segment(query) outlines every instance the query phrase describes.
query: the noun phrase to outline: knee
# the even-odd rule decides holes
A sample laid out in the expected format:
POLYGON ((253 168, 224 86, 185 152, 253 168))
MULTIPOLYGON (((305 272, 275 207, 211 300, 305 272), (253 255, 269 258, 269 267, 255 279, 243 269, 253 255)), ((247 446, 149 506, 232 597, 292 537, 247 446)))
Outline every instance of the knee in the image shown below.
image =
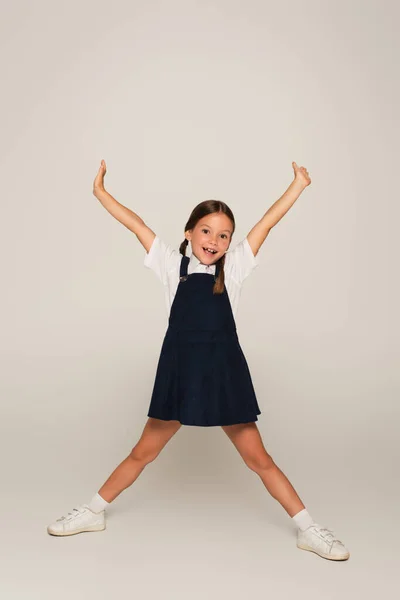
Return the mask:
POLYGON ((247 466, 253 471, 257 473, 273 468, 275 464, 272 458, 269 454, 265 452, 265 453, 247 456, 244 459, 247 466))
POLYGON ((136 447, 134 447, 128 456, 128 458, 134 461, 143 467, 155 460, 158 456, 159 452, 147 450, 142 450, 136 447))

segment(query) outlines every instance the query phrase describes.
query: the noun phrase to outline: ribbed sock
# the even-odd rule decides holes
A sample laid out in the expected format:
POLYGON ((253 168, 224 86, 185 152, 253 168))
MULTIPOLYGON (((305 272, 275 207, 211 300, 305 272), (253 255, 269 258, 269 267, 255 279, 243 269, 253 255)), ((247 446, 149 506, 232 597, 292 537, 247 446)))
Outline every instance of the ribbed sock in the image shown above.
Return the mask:
POLYGON ((312 518, 306 509, 302 510, 292 517, 292 520, 296 523, 297 527, 301 529, 302 531, 306 530, 309 526, 313 524, 314 522, 312 518))
POLYGON ((89 509, 93 512, 98 513, 105 509, 106 508, 111 504, 105 500, 97 493, 96 493, 88 504, 89 509))

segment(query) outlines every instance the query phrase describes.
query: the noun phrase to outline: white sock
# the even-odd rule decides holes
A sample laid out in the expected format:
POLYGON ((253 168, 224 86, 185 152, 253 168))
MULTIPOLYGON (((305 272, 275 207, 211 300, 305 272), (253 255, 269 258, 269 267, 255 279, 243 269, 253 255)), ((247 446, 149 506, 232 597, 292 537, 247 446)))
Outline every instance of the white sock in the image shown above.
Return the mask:
POLYGON ((105 509, 106 508, 111 504, 105 500, 97 493, 96 493, 88 504, 89 509, 93 512, 98 513, 105 509))
POLYGON ((296 524, 298 528, 299 528, 303 531, 307 529, 310 525, 314 523, 314 522, 312 518, 306 509, 302 510, 292 517, 293 520, 296 524))

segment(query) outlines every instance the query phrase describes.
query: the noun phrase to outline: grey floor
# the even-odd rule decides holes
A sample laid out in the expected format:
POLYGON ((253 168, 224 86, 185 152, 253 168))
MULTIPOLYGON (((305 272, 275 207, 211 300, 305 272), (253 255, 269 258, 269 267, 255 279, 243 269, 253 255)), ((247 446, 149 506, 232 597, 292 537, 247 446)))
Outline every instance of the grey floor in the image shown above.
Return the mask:
MULTIPOLYGON (((285 511, 267 492, 258 476, 247 468, 221 429, 181 428, 159 456, 109 507, 105 531, 58 538, 47 534, 45 526, 81 502, 86 502, 124 456, 123 448, 128 449, 128 432, 117 451, 97 432, 88 447, 79 446, 84 430, 79 428, 76 437, 58 439, 57 432, 47 433, 26 425, 24 429, 26 453, 14 454, 14 471, 8 470, 2 493, 2 550, 0 594, 3 599, 106 599, 114 596, 147 599, 241 599, 246 595, 276 599, 297 598, 351 599, 395 596, 398 589, 398 483, 390 456, 384 458, 385 448, 345 448, 335 455, 328 446, 315 453, 310 446, 297 447, 276 442, 276 451, 269 450, 275 461, 290 479, 315 520, 333 529, 352 552, 349 561, 333 562, 297 548, 295 528, 285 511)), ((261 424, 259 429, 265 431, 269 428, 261 424)))

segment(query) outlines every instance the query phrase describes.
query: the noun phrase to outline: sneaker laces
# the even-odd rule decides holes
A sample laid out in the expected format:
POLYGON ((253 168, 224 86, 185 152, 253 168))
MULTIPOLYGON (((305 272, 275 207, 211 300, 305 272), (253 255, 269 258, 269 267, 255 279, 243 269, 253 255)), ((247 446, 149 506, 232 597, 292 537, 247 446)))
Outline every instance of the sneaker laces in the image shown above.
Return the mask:
POLYGON ((326 540, 331 543, 336 542, 338 542, 343 545, 343 544, 336 536, 333 530, 327 528, 323 528, 318 526, 318 529, 324 539, 328 539, 326 540), (327 533, 322 533, 325 532, 327 533))
POLYGON ((75 508, 73 508, 72 512, 68 512, 67 516, 62 516, 61 518, 57 519, 57 521, 61 521, 69 518, 69 515, 73 516, 77 516, 77 514, 81 514, 83 511, 83 509, 75 508))

